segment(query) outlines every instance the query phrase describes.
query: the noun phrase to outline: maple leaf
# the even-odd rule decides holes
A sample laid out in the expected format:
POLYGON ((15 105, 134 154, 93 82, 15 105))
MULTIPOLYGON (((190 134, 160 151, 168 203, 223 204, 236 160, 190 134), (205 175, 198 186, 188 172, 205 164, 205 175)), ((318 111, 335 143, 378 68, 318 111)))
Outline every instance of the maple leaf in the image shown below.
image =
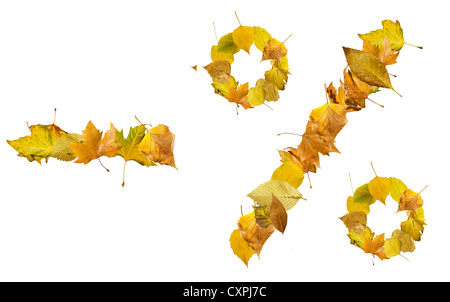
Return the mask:
POLYGON ((380 260, 390 259, 389 258, 386 254, 383 247, 385 239, 384 238, 384 233, 383 233, 371 239, 364 237, 363 246, 362 244, 361 249, 363 249, 365 253, 370 253, 374 255, 374 256, 378 256, 380 260))
POLYGON ((388 41, 386 37, 385 36, 383 41, 379 47, 373 45, 365 41, 363 43, 363 51, 370 53, 378 57, 382 63, 386 66, 387 65, 391 65, 396 63, 396 60, 400 52, 392 50, 390 42, 388 41))
POLYGON ((122 186, 126 185, 125 184, 125 171, 126 163, 131 160, 135 161, 141 165, 149 167, 150 166, 156 166, 153 162, 149 161, 147 157, 142 154, 139 148, 139 146, 143 138, 144 138, 146 129, 144 125, 140 125, 135 127, 130 127, 130 130, 126 139, 123 134, 123 130, 119 131, 115 129, 116 136, 116 140, 120 148, 117 154, 123 158, 125 162, 124 164, 123 181, 122 186))
POLYGON ((166 125, 161 124, 148 130, 139 145, 139 149, 141 152, 149 161, 171 166, 177 169, 174 158, 173 152, 175 135, 171 133, 169 129, 166 125))
POLYGON ((341 86, 343 86, 344 94, 344 102, 346 107, 346 111, 349 112, 354 111, 358 111, 365 107, 365 99, 368 97, 369 93, 370 86, 366 83, 360 80, 349 70, 344 72, 344 83, 341 82, 341 86))
POLYGON ((242 49, 248 53, 250 48, 253 43, 254 39, 254 31, 253 27, 245 26, 240 25, 240 26, 233 31, 232 36, 233 40, 237 47, 241 48, 242 49))
POLYGON ((232 89, 234 88, 230 85, 228 88, 228 92, 226 96, 224 97, 230 102, 234 102, 239 105, 241 105, 246 109, 253 108, 248 99, 248 95, 249 89, 248 87, 249 85, 248 81, 247 83, 238 86, 237 89, 232 89))
POLYGON ((221 60, 217 61, 214 61, 206 66, 204 67, 210 75, 212 77, 213 81, 223 83, 227 83, 228 80, 230 76, 231 70, 231 65, 229 61, 221 60))
POLYGON ((45 159, 45 162, 48 162, 48 159, 51 155, 54 149, 54 145, 58 138, 66 134, 67 133, 54 124, 48 125, 33 125, 29 127, 31 135, 20 138, 16 140, 7 140, 7 143, 12 147, 18 152, 18 156, 22 157, 26 157, 30 162, 37 161, 40 165, 42 159, 45 159))
POLYGON ((237 255, 244 263, 248 268, 248 262, 252 255, 255 254, 255 251, 241 235, 241 233, 240 229, 235 229, 232 233, 229 240, 230 240, 230 246, 232 249, 235 255, 237 255))
POLYGON ((87 128, 83 131, 82 142, 73 142, 69 144, 73 152, 73 155, 77 157, 75 163, 82 163, 86 164, 95 159, 97 159, 103 156, 112 157, 116 156, 117 152, 120 148, 116 142, 116 136, 115 129, 112 122, 109 130, 105 134, 102 140, 102 133, 95 127, 90 120, 86 127, 87 128))
POLYGON ((272 224, 265 228, 259 226, 256 222, 255 216, 255 212, 253 211, 248 214, 241 217, 238 222, 238 225, 240 232, 241 237, 247 242, 250 247, 252 247, 259 257, 263 246, 266 241, 271 235, 275 231, 275 227, 272 224))
POLYGON ((267 60, 270 59, 279 60, 285 56, 287 55, 287 50, 283 42, 278 41, 277 39, 271 38, 266 43, 264 47, 263 54, 261 61, 267 60))

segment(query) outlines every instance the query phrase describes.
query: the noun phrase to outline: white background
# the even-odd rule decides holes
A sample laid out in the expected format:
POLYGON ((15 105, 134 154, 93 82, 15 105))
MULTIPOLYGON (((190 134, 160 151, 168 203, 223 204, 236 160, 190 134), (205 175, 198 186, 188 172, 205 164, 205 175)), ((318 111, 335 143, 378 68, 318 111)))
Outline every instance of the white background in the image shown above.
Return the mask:
MULTIPOLYGON (((283 1, 91 1, 2 1, 0 5, 0 142, 0 281, 450 281, 448 217, 449 213, 448 98, 449 41, 446 37, 449 23, 444 1, 283 1), (362 49, 362 42, 356 34, 379 29, 383 19, 400 20, 406 42, 423 46, 423 50, 404 45, 396 65, 388 67, 394 87, 403 97, 385 89, 371 96, 382 108, 369 102, 363 111, 348 114, 348 123, 335 139, 341 153, 321 158, 321 169, 311 176, 312 190, 306 180, 299 189, 306 199, 289 212, 289 220, 285 234, 274 233, 264 246, 260 259, 254 254, 247 268, 229 247, 229 237, 242 213, 251 212, 252 200, 245 196, 260 184, 269 180, 280 159, 277 150, 300 144, 300 137, 290 135, 276 136, 281 132, 303 133, 310 111, 326 102, 324 84, 333 81, 337 87, 346 63, 341 46, 362 49), (108 173, 95 161, 87 165, 61 162, 51 158, 47 164, 30 163, 15 152, 6 142, 29 134, 26 124, 52 124, 53 108, 57 108, 56 124, 66 131, 81 133, 90 119, 100 130, 108 130, 110 121, 119 129, 138 125, 135 115, 144 123, 165 124, 176 134, 175 155, 178 171, 168 166, 146 168, 132 162, 127 165, 126 186, 121 188, 123 160, 119 157, 101 159, 112 172, 108 173), (368 182, 374 175, 369 162, 374 164, 379 176, 396 176, 417 192, 429 185, 422 194, 427 225, 415 252, 383 261, 376 258, 372 266, 372 256, 349 244, 346 228, 338 218, 346 213, 346 198, 353 193, 349 181, 350 172, 354 188, 368 182), (291 74, 278 102, 248 110, 240 109, 214 93, 209 75, 202 67, 210 63, 210 47, 216 43, 213 21, 219 38, 237 28, 236 10, 242 25, 263 27, 280 41, 293 34, 286 43, 291 74), (198 73, 191 69, 191 65, 199 65, 198 73)), ((241 84, 249 81, 252 87, 268 68, 269 62, 259 63, 261 54, 253 45, 250 56, 242 51, 235 56, 232 73, 241 84)), ((385 232, 387 237, 407 217, 404 212, 395 214, 395 203, 389 199, 387 208, 378 203, 373 205, 368 224, 377 234, 385 232)))

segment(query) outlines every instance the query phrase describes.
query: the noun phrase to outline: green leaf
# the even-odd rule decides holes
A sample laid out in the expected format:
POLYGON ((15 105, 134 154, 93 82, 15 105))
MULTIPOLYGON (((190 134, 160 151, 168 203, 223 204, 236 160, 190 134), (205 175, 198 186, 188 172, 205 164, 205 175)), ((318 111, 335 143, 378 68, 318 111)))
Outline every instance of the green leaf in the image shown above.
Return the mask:
POLYGON ((236 53, 240 51, 240 49, 235 43, 232 36, 233 34, 232 32, 228 34, 227 34, 220 38, 220 39, 217 46, 217 51, 220 52, 230 55, 234 55, 236 53))
POLYGON ((141 165, 148 166, 155 166, 156 164, 148 160, 146 156, 142 155, 139 149, 139 144, 142 140, 144 138, 146 129, 144 125, 141 125, 136 127, 131 127, 129 132, 127 138, 124 139, 123 130, 119 131, 115 128, 116 134, 116 141, 121 148, 116 154, 120 156, 126 161, 132 160, 137 162, 141 165))
POLYGON ((270 34, 264 29, 260 27, 256 26, 253 27, 254 31, 254 44, 260 51, 264 51, 264 47, 268 40, 272 38, 270 34))
POLYGON ((395 201, 399 202, 400 198, 401 195, 408 189, 406 185, 400 180, 394 177, 390 177, 389 179, 390 183, 390 190, 389 192, 391 196, 395 201))
POLYGON ((76 157, 73 153, 73 152, 70 146, 70 143, 75 142, 81 142, 83 138, 83 136, 79 134, 73 133, 69 133, 67 134, 62 136, 58 138, 54 144, 53 148, 54 148, 50 156, 58 159, 64 161, 71 161, 75 159, 76 157))
POLYGON ((276 180, 271 180, 262 184, 246 196, 251 197, 258 205, 263 206, 270 206, 272 202, 272 194, 276 196, 283 205, 287 211, 288 210, 295 206, 299 199, 302 198, 302 194, 294 187, 286 181, 276 180))
POLYGON ((291 184, 293 187, 298 188, 301 184, 303 182, 304 176, 303 170, 297 165, 293 163, 289 162, 285 162, 282 164, 273 172, 271 180, 280 180, 285 181, 291 184))
POLYGON ((368 183, 361 186, 356 189, 353 198, 353 202, 358 204, 369 205, 373 204, 376 200, 370 193, 369 189, 369 185, 368 183))

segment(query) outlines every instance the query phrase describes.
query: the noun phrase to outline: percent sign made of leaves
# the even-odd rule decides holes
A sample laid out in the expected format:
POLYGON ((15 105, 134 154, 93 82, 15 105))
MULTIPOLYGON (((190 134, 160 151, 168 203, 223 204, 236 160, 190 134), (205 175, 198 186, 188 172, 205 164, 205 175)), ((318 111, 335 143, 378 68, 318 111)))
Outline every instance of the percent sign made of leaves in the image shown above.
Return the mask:
POLYGON ((334 87, 333 83, 325 84, 327 102, 311 111, 300 143, 297 148, 290 147, 279 151, 282 164, 273 172, 271 180, 263 184, 247 195, 254 200, 254 210, 246 215, 242 215, 238 222, 238 229, 234 230, 230 237, 230 245, 234 253, 248 266, 249 259, 256 253, 259 257, 264 244, 275 230, 282 232, 286 229, 287 219, 287 213, 281 213, 279 203, 288 211, 303 197, 298 188, 303 181, 305 172, 309 176, 309 172, 315 173, 320 166, 320 154, 325 155, 339 151, 335 145, 335 138, 348 122, 346 113, 358 111, 366 107, 366 99, 384 108, 368 96, 377 92, 382 88, 387 88, 396 92, 393 87, 386 66, 395 64, 400 51, 405 43, 402 30, 399 21, 383 20, 382 24, 383 28, 359 36, 363 41, 363 50, 342 47, 348 65, 344 69, 344 75, 338 88, 334 87), (271 211, 271 207, 276 207, 277 211, 271 211))
POLYGON ((41 164, 42 158, 47 162, 52 157, 62 161, 87 164, 96 159, 109 172, 99 159, 103 156, 110 157, 120 156, 124 159, 123 178, 122 186, 125 186, 125 169, 127 161, 134 161, 144 166, 168 165, 176 168, 173 152, 175 135, 171 133, 168 127, 162 124, 148 129, 144 123, 129 129, 128 136, 124 137, 123 129, 118 131, 111 122, 109 129, 103 135, 90 120, 81 134, 67 132, 63 130, 53 122, 49 125, 29 125, 30 135, 14 140, 10 140, 6 142, 18 152, 18 156, 27 158, 30 162, 35 161, 41 164))
POLYGON ((241 106, 245 109, 253 108, 267 102, 277 101, 279 98, 279 90, 284 90, 288 79, 289 69, 287 56, 287 50, 285 44, 286 40, 282 42, 274 38, 264 29, 258 26, 242 26, 236 13, 239 25, 234 31, 223 36, 218 40, 217 45, 213 45, 210 52, 212 63, 204 67, 212 78, 212 84, 215 93, 225 98, 230 102, 235 103, 237 107, 241 106), (234 55, 242 49, 250 55, 250 47, 253 45, 262 52, 262 57, 261 61, 270 60, 272 68, 264 73, 264 77, 257 80, 255 87, 249 87, 249 83, 240 84, 231 74, 231 66, 234 61, 234 55))
POLYGON ((408 188, 400 179, 393 177, 381 177, 377 175, 374 168, 375 176, 370 182, 360 186, 354 192, 353 196, 348 196, 346 205, 348 213, 340 218, 348 229, 348 236, 350 239, 350 244, 357 246, 365 252, 384 260, 398 255, 402 252, 413 252, 415 249, 415 241, 420 241, 424 230, 425 220, 425 216, 423 206, 423 200, 420 195, 425 188, 418 193, 408 188), (408 218, 400 224, 400 228, 393 231, 390 237, 385 239, 384 233, 375 236, 374 232, 367 226, 367 222, 370 211, 370 206, 378 200, 386 206, 386 200, 389 195, 398 205, 397 213, 405 210, 408 218))

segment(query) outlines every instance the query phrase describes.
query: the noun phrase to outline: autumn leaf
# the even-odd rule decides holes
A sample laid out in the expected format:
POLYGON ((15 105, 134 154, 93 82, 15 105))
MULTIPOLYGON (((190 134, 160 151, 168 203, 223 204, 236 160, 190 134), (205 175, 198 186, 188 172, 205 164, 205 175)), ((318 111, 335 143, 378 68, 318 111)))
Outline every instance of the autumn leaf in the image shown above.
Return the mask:
POLYGON ((48 162, 48 159, 51 155, 54 149, 54 145, 58 138, 66 134, 67 133, 54 124, 48 125, 33 125, 29 127, 31 134, 27 136, 14 140, 7 140, 7 143, 12 147, 18 152, 18 156, 22 157, 26 157, 30 162, 37 161, 40 165, 42 159, 45 159, 45 162, 48 162))
POLYGON ((390 182, 390 188, 389 192, 391 197, 396 201, 399 202, 400 200, 400 196, 408 189, 407 187, 401 180, 394 177, 391 177, 389 178, 390 182))
POLYGON ((231 70, 231 66, 229 61, 221 60, 223 61, 215 61, 204 67, 215 82, 226 83, 227 83, 228 80, 230 76, 231 70))
POLYGON ((284 90, 288 79, 288 74, 290 73, 286 70, 278 68, 274 66, 269 70, 265 72, 265 80, 266 80, 274 84, 278 90, 284 90))
POLYGON ((347 123, 346 113, 345 109, 342 105, 333 103, 328 103, 327 103, 313 110, 310 114, 310 121, 316 122, 314 129, 322 136, 328 135, 334 138, 347 123))
POLYGON ((223 83, 215 81, 211 84, 214 88, 214 92, 222 96, 227 97, 230 91, 236 90, 238 84, 233 76, 229 76, 229 77, 226 83, 223 83))
POLYGON ((401 223, 401 230, 405 233, 409 234, 415 241, 420 241, 422 234, 424 230, 424 225, 426 225, 425 221, 415 219, 410 217, 407 220, 401 223))
POLYGON ((344 72, 344 83, 341 82, 341 86, 343 86, 344 95, 343 96, 347 112, 358 111, 365 107, 365 100, 368 96, 370 92, 368 91, 370 86, 366 83, 360 80, 349 70, 344 72))
POLYGON ((286 210, 290 210, 291 208, 295 206, 299 199, 302 198, 302 194, 294 187, 286 181, 276 180, 270 180, 260 185, 246 196, 251 197, 258 205, 263 206, 270 206, 272 202, 272 194, 276 196, 283 205, 286 210))
POLYGON ((264 228, 265 228, 269 227, 272 223, 272 222, 270 218, 270 206, 253 206, 255 214, 256 223, 260 226, 264 228))
POLYGON ((365 212, 361 211, 352 211, 340 218, 346 226, 350 232, 353 232, 358 234, 362 234, 364 231, 366 227, 367 221, 367 217, 365 212))
POLYGON ((415 245, 414 240, 410 234, 409 236, 409 234, 397 229, 398 230, 394 230, 391 236, 391 238, 396 238, 400 241, 401 245, 401 251, 406 252, 413 252, 415 249, 415 245))
POLYGON ((278 89, 275 84, 264 79, 258 79, 255 86, 257 88, 262 88, 264 91, 264 96, 265 100, 270 101, 277 101, 279 98, 279 94, 278 89))
POLYGON ((380 46, 375 46, 365 41, 363 43, 363 51, 370 53, 378 57, 380 60, 385 66, 395 64, 399 54, 398 50, 397 52, 392 50, 390 42, 388 41, 386 37, 384 37, 384 39, 380 46))
POLYGON ((83 138, 82 135, 73 133, 68 133, 58 138, 54 144, 54 148, 50 156, 58 159, 64 161, 71 161, 75 159, 76 157, 73 153, 72 148, 71 150, 70 144, 73 142, 81 142, 83 138))
POLYGON ((259 87, 252 87, 254 88, 250 88, 248 92, 248 100, 251 105, 255 107, 256 106, 258 106, 264 103, 265 99, 265 92, 263 88, 259 87))
POLYGON ((367 204, 355 203, 354 200, 353 196, 349 196, 347 199, 346 207, 347 207, 348 212, 355 211, 361 211, 368 215, 370 211, 370 206, 367 204))
POLYGON ((381 235, 376 236, 371 240, 365 236, 363 246, 361 246, 361 249, 363 249, 365 253, 370 253, 374 255, 374 256, 378 256, 381 260, 389 259, 389 258, 386 254, 383 247, 384 243, 384 234, 379 234, 381 235))
POLYGON ((373 204, 376 200, 370 193, 369 188, 369 184, 364 184, 356 189, 353 198, 353 202, 359 204, 365 205, 369 205, 373 204))
POLYGON ((272 38, 270 34, 264 29, 260 27, 256 26, 253 27, 254 33, 254 44, 259 50, 263 52, 264 51, 264 47, 268 40, 272 38))
POLYGON ((388 178, 384 177, 379 177, 377 176, 371 180, 368 185, 369 192, 375 199, 381 201, 384 205, 386 199, 389 194, 390 186, 390 182, 388 178))
POLYGON ((222 36, 218 42, 217 49, 218 52, 229 55, 231 56, 240 51, 240 49, 235 43, 232 36, 233 34, 234 33, 230 33, 223 36, 222 36))
POLYGON ((246 265, 248 268, 248 262, 252 255, 255 254, 255 250, 250 246, 245 239, 241 237, 241 233, 240 229, 235 229, 232 233, 229 240, 230 240, 230 245, 235 255, 237 255, 246 265))
POLYGON ((264 47, 263 54, 261 61, 267 60, 270 59, 279 60, 283 57, 287 55, 287 50, 283 42, 278 41, 277 39, 271 38, 266 43, 264 47))
POLYGON ((423 200, 420 195, 421 194, 417 193, 410 189, 407 189, 400 197, 397 213, 398 211, 407 210, 411 210, 415 211, 423 205, 423 200))
POLYGON ((286 210, 282 203, 272 194, 272 202, 270 206, 270 218, 275 228, 282 233, 284 233, 287 224, 287 220, 288 218, 286 210))
POLYGON ((240 232, 241 237, 247 242, 250 247, 254 249, 258 256, 259 257, 263 246, 265 242, 275 230, 273 224, 265 228, 259 226, 256 222, 255 216, 255 212, 253 211, 248 214, 241 217, 238 222, 238 225, 240 232))
POLYGON ((389 75, 385 67, 378 57, 366 52, 354 49, 343 47, 347 62, 351 70, 360 80, 365 82, 370 85, 392 89, 394 91, 395 91, 392 86, 389 75))
POLYGON ((139 145, 139 149, 141 152, 147 159, 149 161, 171 166, 177 169, 174 158, 173 152, 175 135, 171 133, 168 127, 162 124, 159 125, 148 130, 144 137, 139 145))
POLYGON ((403 31, 398 20, 394 23, 393 21, 389 20, 383 20, 382 23, 384 36, 389 40, 392 49, 397 51, 401 50, 401 49, 405 43, 403 36, 403 31))
POLYGON ((249 89, 248 87, 249 85, 248 81, 247 83, 238 86, 237 89, 233 89, 232 85, 228 87, 228 93, 225 97, 229 102, 233 102, 239 105, 241 105, 246 109, 253 108, 248 99, 248 95, 249 89))
POLYGON ((349 231, 349 234, 347 235, 350 239, 350 244, 352 244, 356 246, 361 248, 364 244, 364 241, 367 240, 372 240, 374 235, 372 231, 371 231, 369 227, 365 227, 365 228, 362 234, 357 233, 349 231))
POLYGON ((153 162, 149 161, 147 157, 142 154, 139 148, 139 146, 143 138, 144 138, 146 129, 144 125, 140 125, 135 127, 130 127, 127 138, 125 138, 123 134, 123 130, 119 131, 116 128, 116 140, 121 149, 116 153, 123 158, 125 162, 124 164, 123 181, 122 186, 126 185, 125 184, 125 171, 126 163, 132 160, 144 166, 156 166, 153 162))
POLYGON ((248 53, 250 48, 253 43, 254 39, 254 31, 253 27, 245 26, 240 25, 240 26, 233 31, 232 36, 233 40, 237 47, 241 48, 242 49, 248 53))
POLYGON ((210 53, 211 59, 213 62, 216 61, 228 61, 231 65, 234 61, 234 56, 235 55, 217 51, 219 50, 217 45, 213 45, 211 48, 211 52, 210 53))
POLYGON ((271 180, 278 180, 285 181, 292 185, 294 188, 298 188, 301 184, 303 182, 304 176, 303 170, 296 164, 290 162, 287 162, 283 163, 274 171, 272 175, 271 180))
POLYGON ((399 254, 400 254, 401 248, 401 241, 397 238, 389 238, 385 240, 384 246, 384 250, 386 254, 387 257, 393 257, 399 254))

